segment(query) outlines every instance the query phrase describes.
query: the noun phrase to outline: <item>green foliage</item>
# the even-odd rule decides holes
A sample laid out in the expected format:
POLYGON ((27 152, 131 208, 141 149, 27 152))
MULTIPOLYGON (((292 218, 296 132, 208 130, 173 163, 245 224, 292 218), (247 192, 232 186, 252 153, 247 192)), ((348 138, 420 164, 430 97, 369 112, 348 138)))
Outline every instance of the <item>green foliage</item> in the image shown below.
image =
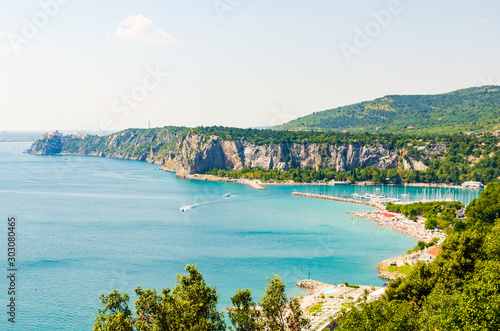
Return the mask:
POLYGON ((286 318, 286 326, 289 331, 295 331, 308 330, 310 326, 309 320, 305 317, 303 312, 300 306, 301 304, 301 299, 295 297, 290 299, 288 307, 290 311, 286 318))
POLYGON ((233 310, 230 310, 228 315, 233 327, 230 327, 231 330, 240 331, 255 330, 255 331, 264 329, 261 320, 261 314, 260 310, 256 309, 256 305, 251 296, 251 292, 248 288, 245 290, 238 289, 235 295, 231 299, 233 306, 233 310))
POLYGON ((367 304, 360 304, 361 311, 353 307, 336 321, 341 325, 340 330, 354 330, 358 331, 381 330, 407 331, 420 330, 419 325, 415 318, 416 312, 413 304, 406 302, 388 302, 383 304, 379 301, 375 301, 367 304))
POLYGON ((452 234, 443 244, 441 254, 431 263, 418 263, 407 277, 391 281, 382 300, 361 306, 362 310, 353 309, 339 318, 340 330, 500 330, 500 266, 500 223, 484 232, 485 228, 475 229, 452 234))
POLYGON ((164 155, 174 151, 175 142, 184 137, 187 132, 186 127, 178 127, 168 126, 163 128, 143 129, 129 129, 106 136, 101 136, 91 135, 84 139, 67 137, 64 136, 61 153, 78 154, 98 154, 102 153, 106 155, 117 153, 123 154, 127 153, 131 157, 142 160, 146 159, 151 151, 160 153, 164 155))
MULTIPOLYGON (((500 139, 489 135, 479 137, 472 137, 463 135, 441 136, 434 136, 426 135, 418 139, 416 137, 400 140, 405 137, 389 135, 365 135, 359 134, 355 140, 358 148, 365 145, 381 144, 390 146, 396 140, 398 145, 405 146, 409 143, 415 145, 424 142, 429 143, 437 141, 448 146, 446 152, 442 155, 432 153, 424 157, 424 162, 429 167, 425 170, 419 171, 399 168, 379 169, 370 165, 364 168, 355 167, 345 172, 337 172, 335 168, 321 168, 317 170, 307 167, 302 169, 296 165, 291 167, 285 171, 253 168, 229 171, 221 169, 212 169, 209 173, 222 177, 270 180, 292 180, 298 182, 307 182, 336 179, 336 180, 367 181, 386 184, 417 183, 444 183, 457 185, 469 180, 479 181, 483 183, 491 182, 500 176, 500 139), (477 151, 482 158, 475 164, 469 161, 469 156, 477 151)), ((315 140, 319 134, 314 132, 275 132, 268 130, 263 132, 272 132, 277 143, 281 143, 282 135, 289 135, 308 134, 312 137, 299 139, 298 143, 305 143, 315 140)), ((335 139, 346 140, 346 134, 329 134, 336 137, 332 142, 328 135, 323 135, 323 140, 316 143, 321 144, 335 144, 335 139)), ((227 128, 220 128, 216 131, 221 139, 232 139, 233 135, 228 134, 233 129, 227 128)), ((246 131, 236 136, 240 139, 259 143, 258 135, 256 139, 246 131)), ((414 158, 419 159, 421 151, 414 150, 416 154, 414 158)), ((205 128, 199 132, 207 133, 205 128)))
POLYGON ((105 308, 99 309, 94 328, 97 331, 127 330, 136 331, 142 330, 161 331, 188 330, 197 331, 225 331, 225 324, 223 318, 223 314, 217 311, 218 295, 215 288, 207 286, 202 276, 194 265, 186 266, 187 275, 177 275, 177 285, 172 289, 163 289, 160 295, 154 290, 138 288, 134 291, 138 297, 134 305, 136 317, 134 319, 128 307, 129 298, 128 294, 121 295, 117 290, 108 295, 102 295, 100 299, 105 308))
POLYGON ((307 310, 309 314, 313 314, 317 313, 321 311, 323 307, 324 301, 320 301, 320 302, 308 308, 307 310))
POLYGON ((438 227, 444 229, 457 222, 456 213, 464 207, 464 205, 457 201, 434 201, 432 202, 421 202, 410 204, 398 204, 388 203, 386 206, 386 210, 402 213, 408 217, 415 219, 417 215, 425 217, 427 219, 425 223, 425 228, 431 230, 438 227))
POLYGON ((437 218, 433 217, 430 217, 426 219, 425 224, 425 229, 427 230, 431 230, 435 229, 438 225, 438 223, 437 218))
POLYGON ((352 284, 347 283, 349 282, 344 282, 343 285, 346 285, 344 286, 356 289, 360 288, 360 286, 352 284))
POLYGON ((304 316, 300 306, 301 299, 297 298, 288 299, 285 292, 285 285, 281 280, 279 276, 275 275, 271 278, 267 278, 269 282, 265 289, 265 294, 261 296, 261 302, 259 303, 261 311, 257 309, 251 296, 251 292, 247 287, 247 290, 237 290, 235 295, 231 299, 234 306, 229 313, 229 317, 233 325, 232 330, 250 331, 267 330, 298 331, 307 329, 309 325, 309 321, 304 316))
POLYGON ((423 250, 430 247, 434 246, 439 240, 439 238, 434 238, 428 243, 423 242, 425 241, 418 241, 417 245, 411 250, 407 251, 406 254, 409 254, 418 251, 423 250))
POLYGON ((85 139, 64 137, 61 145, 48 146, 44 141, 35 142, 31 148, 32 152, 43 152, 87 155, 101 155, 113 157, 124 157, 145 160, 152 152, 156 159, 170 159, 179 154, 181 146, 186 138, 195 135, 200 139, 199 148, 210 139, 253 143, 260 146, 275 144, 279 146, 283 152, 283 158, 289 168, 285 171, 256 169, 248 169, 229 173, 222 169, 221 176, 238 177, 246 176, 266 180, 291 180, 305 182, 329 179, 360 181, 371 181, 375 183, 396 184, 416 182, 458 184, 468 180, 480 181, 485 184, 495 180, 500 176, 500 138, 487 134, 478 137, 460 134, 403 134, 359 132, 355 133, 332 133, 304 131, 282 131, 232 128, 215 126, 213 127, 200 127, 189 129, 181 127, 169 127, 150 129, 128 129, 105 137, 90 136, 85 139), (356 149, 379 146, 401 154, 400 163, 396 168, 380 169, 370 166, 349 169, 345 172, 336 172, 335 168, 322 169, 300 168, 289 151, 293 144, 305 144, 318 144, 321 158, 331 157, 330 148, 337 148, 342 145, 350 144, 356 149), (403 160, 422 162, 429 168, 419 171, 402 168, 403 160))
POLYGON ((500 121, 500 86, 484 86, 455 91, 450 93, 435 95, 392 95, 370 101, 315 113, 292 121, 275 128, 279 130, 319 130, 323 131, 342 130, 378 132, 408 133, 429 133, 450 132, 454 133, 474 131, 478 132, 498 129, 500 121))
POLYGON ((98 314, 95 319, 95 324, 93 328, 94 331, 112 331, 116 330, 125 331, 134 330, 131 324, 132 313, 128 307, 129 295, 125 293, 123 295, 116 290, 108 295, 101 295, 99 298, 104 307, 98 309, 98 314))
POLYGON ((270 280, 268 277, 269 283, 265 289, 265 295, 262 295, 260 304, 262 308, 263 316, 267 325, 270 330, 279 330, 286 331, 285 316, 285 309, 288 302, 285 291, 285 284, 281 281, 280 277, 275 275, 270 280))
POLYGON ((487 185, 486 190, 481 193, 480 198, 473 200, 467 207, 465 212, 467 217, 467 222, 472 224, 476 224, 480 226, 484 224, 489 225, 493 224, 496 220, 500 219, 500 184, 496 183, 491 183, 487 185))
MULTIPOLYGON (((201 331, 222 331, 226 329, 222 313, 217 310, 218 295, 215 288, 207 286, 201 274, 194 265, 186 265, 187 275, 177 275, 177 285, 172 289, 163 289, 160 295, 155 290, 136 288, 135 292, 137 299, 134 304, 135 318, 133 312, 129 308, 129 295, 120 293, 116 290, 107 295, 101 295, 100 299, 104 307, 98 309, 93 331, 176 331, 180 330, 201 331)), ((281 280, 279 276, 275 275, 270 279, 259 304, 261 309, 257 308, 249 289, 243 290, 239 289, 231 299, 234 306, 229 313, 229 319, 232 324, 231 330, 240 331, 268 331, 272 330, 293 331, 308 330, 309 322, 300 307, 301 298, 288 299, 285 292, 285 285, 281 280)))
MULTIPOLYGON (((500 263, 497 261, 485 261, 479 263, 476 271, 464 286, 461 292, 451 291, 442 286, 438 287, 427 299, 422 313, 420 319, 425 321, 428 325, 432 325, 433 330, 500 330, 500 279, 498 275, 500 272, 500 263)), ((427 326, 426 330, 431 329, 427 326)))
POLYGON ((388 272, 393 273, 403 274, 406 275, 410 274, 413 268, 408 266, 399 266, 397 267, 391 266, 388 267, 388 272))

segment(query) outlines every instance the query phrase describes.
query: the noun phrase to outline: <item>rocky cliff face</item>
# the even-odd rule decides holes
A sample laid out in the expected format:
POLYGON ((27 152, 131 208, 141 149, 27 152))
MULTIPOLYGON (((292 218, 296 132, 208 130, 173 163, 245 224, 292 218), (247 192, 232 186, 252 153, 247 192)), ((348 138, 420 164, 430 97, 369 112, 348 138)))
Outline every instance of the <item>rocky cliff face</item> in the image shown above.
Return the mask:
POLYGON ((389 151, 383 146, 373 146, 350 144, 345 144, 333 146, 329 145, 307 144, 271 144, 259 146, 243 141, 231 141, 221 140, 216 137, 188 136, 179 145, 178 151, 169 155, 164 159, 161 169, 175 172, 180 175, 199 173, 204 173, 214 168, 230 170, 238 170, 244 167, 285 170, 297 167, 308 167, 318 168, 335 167, 339 171, 345 171, 355 167, 375 166, 384 169, 398 166, 399 156, 396 151, 389 151))
MULTIPOLYGON (((230 170, 237 170, 243 167, 286 170, 290 168, 303 167, 323 168, 334 167, 339 171, 347 171, 354 167, 374 166, 381 169, 400 167, 401 151, 393 150, 388 150, 386 146, 380 144, 374 145, 356 143, 332 145, 307 143, 302 144, 288 143, 258 145, 245 141, 231 141, 201 134, 194 134, 173 132, 168 130, 149 132, 129 130, 104 137, 93 136, 83 140, 79 139, 67 138, 57 141, 48 140, 35 142, 27 152, 33 154, 64 154, 87 155, 126 159, 142 160, 161 165, 162 170, 175 172, 179 175, 183 175, 204 173, 214 168, 230 170)), ((404 160, 404 166, 410 169, 417 168, 421 169, 425 167, 420 161, 404 160)), ((434 147, 430 146, 426 152, 432 153, 447 148, 442 146, 434 147)))
POLYGON ((47 139, 36 141, 26 153, 43 155, 57 154, 61 153, 62 149, 63 142, 61 136, 56 136, 49 139, 47 139))

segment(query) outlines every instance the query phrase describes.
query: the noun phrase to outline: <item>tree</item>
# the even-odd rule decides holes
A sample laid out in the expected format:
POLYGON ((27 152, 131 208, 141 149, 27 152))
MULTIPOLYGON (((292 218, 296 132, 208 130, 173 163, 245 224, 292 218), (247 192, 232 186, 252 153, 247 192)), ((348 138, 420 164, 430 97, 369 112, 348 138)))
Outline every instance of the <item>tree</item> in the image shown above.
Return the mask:
POLYGON ((499 263, 494 261, 485 261, 478 264, 478 269, 460 292, 451 292, 441 285, 428 299, 420 318, 424 321, 423 325, 432 325, 432 328, 428 327, 429 330, 500 330, 500 280, 498 276, 500 269, 499 263))
POLYGON ((122 295, 116 290, 108 295, 100 295, 101 302, 105 305, 104 309, 99 309, 94 327, 94 331, 174 331, 179 330, 202 331, 225 331, 225 324, 223 318, 223 314, 217 311, 218 295, 215 288, 207 286, 201 274, 194 265, 186 265, 187 275, 177 275, 177 283, 173 290, 163 289, 160 296, 155 290, 143 290, 140 286, 134 291, 139 298, 135 301, 134 308, 137 317, 133 319, 132 312, 128 309, 129 294, 122 295))
POLYGON ((223 318, 223 314, 217 311, 218 294, 215 287, 207 286, 201 274, 194 265, 189 265, 185 267, 189 275, 178 275, 176 285, 172 291, 171 302, 167 302, 173 306, 173 312, 177 317, 180 322, 178 330, 197 330, 195 331, 210 330, 225 330, 225 324, 223 318))
POLYGON ((340 326, 339 330, 421 330, 425 331, 444 330, 500 330, 500 266, 500 224, 485 231, 468 230, 449 236, 443 244, 441 253, 432 263, 418 263, 411 274, 404 278, 398 278, 390 283, 382 300, 359 306, 362 310, 352 309, 337 320, 340 326))
POLYGON ((279 276, 275 275, 271 278, 267 278, 269 282, 265 289, 265 294, 261 296, 260 307, 256 307, 251 296, 251 292, 248 288, 245 290, 239 289, 231 299, 234 306, 229 313, 229 317, 233 326, 232 330, 243 331, 295 331, 308 330, 309 326, 309 320, 305 317, 301 307, 301 298, 293 298, 288 300, 285 291, 285 285, 281 280, 279 276))
POLYGON ((471 225, 478 224, 476 225, 487 224, 493 224, 495 220, 500 219, 500 184, 496 183, 489 183, 486 188, 481 194, 479 198, 472 201, 467 207, 465 213, 467 217, 467 223, 471 225))
POLYGON ((126 293, 122 295, 121 293, 115 290, 108 295, 101 295, 99 298, 104 307, 103 309, 99 308, 98 310, 98 314, 95 319, 95 324, 93 328, 94 331, 133 331, 132 322, 132 313, 128 307, 129 295, 126 293))
POLYGON ((285 310, 288 300, 285 291, 285 283, 282 282, 279 276, 275 275, 270 280, 268 277, 269 283, 265 289, 265 295, 261 296, 261 300, 260 305, 262 308, 263 315, 267 329, 274 331, 285 331, 285 310))
POLYGON ((432 230, 436 228, 437 226, 437 219, 433 217, 429 217, 425 222, 425 229, 428 230, 432 230))
MULTIPOLYGON (((261 323, 261 314, 252 298, 250 289, 247 288, 246 290, 238 289, 235 295, 231 299, 233 306, 228 315, 231 322, 233 326, 235 331, 243 331, 256 330, 254 331, 262 330, 263 326, 261 323)), ((231 331, 234 329, 230 327, 231 331)))
POLYGON ((306 330, 309 328, 310 324, 308 319, 304 317, 304 313, 300 307, 301 303, 301 298, 294 298, 290 299, 289 306, 290 312, 286 318, 286 323, 289 331, 297 331, 306 330))
POLYGON ((406 302, 391 302, 381 303, 380 300, 366 304, 360 304, 361 310, 352 308, 341 316, 337 321, 340 326, 339 330, 358 331, 386 330, 403 331, 421 330, 417 317, 414 305, 406 302))

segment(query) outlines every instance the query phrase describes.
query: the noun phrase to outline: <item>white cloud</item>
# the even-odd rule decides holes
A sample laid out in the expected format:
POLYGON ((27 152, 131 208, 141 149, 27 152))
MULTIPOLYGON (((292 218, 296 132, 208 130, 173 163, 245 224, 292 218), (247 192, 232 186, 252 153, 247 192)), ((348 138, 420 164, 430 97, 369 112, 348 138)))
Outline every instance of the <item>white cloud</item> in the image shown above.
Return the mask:
POLYGON ((5 31, 1 30, 0 31, 0 37, 7 36, 9 33, 5 31))
POLYGON ((121 25, 119 26, 114 34, 107 34, 108 36, 112 35, 118 38, 131 39, 139 39, 158 44, 165 43, 173 43, 177 41, 174 38, 166 32, 157 27, 151 20, 141 15, 132 15, 127 18, 121 21, 121 25))

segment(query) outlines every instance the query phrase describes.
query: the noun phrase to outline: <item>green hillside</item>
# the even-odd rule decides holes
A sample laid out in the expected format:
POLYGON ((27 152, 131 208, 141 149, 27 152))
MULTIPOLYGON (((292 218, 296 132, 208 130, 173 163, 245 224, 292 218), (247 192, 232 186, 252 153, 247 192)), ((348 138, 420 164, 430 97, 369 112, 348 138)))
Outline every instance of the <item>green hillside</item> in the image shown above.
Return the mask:
POLYGON ((465 89, 438 95, 391 95, 369 101, 314 113, 274 128, 278 130, 315 130, 328 131, 357 130, 399 133, 405 132, 436 133, 480 132, 500 129, 500 86, 485 86, 465 89))

